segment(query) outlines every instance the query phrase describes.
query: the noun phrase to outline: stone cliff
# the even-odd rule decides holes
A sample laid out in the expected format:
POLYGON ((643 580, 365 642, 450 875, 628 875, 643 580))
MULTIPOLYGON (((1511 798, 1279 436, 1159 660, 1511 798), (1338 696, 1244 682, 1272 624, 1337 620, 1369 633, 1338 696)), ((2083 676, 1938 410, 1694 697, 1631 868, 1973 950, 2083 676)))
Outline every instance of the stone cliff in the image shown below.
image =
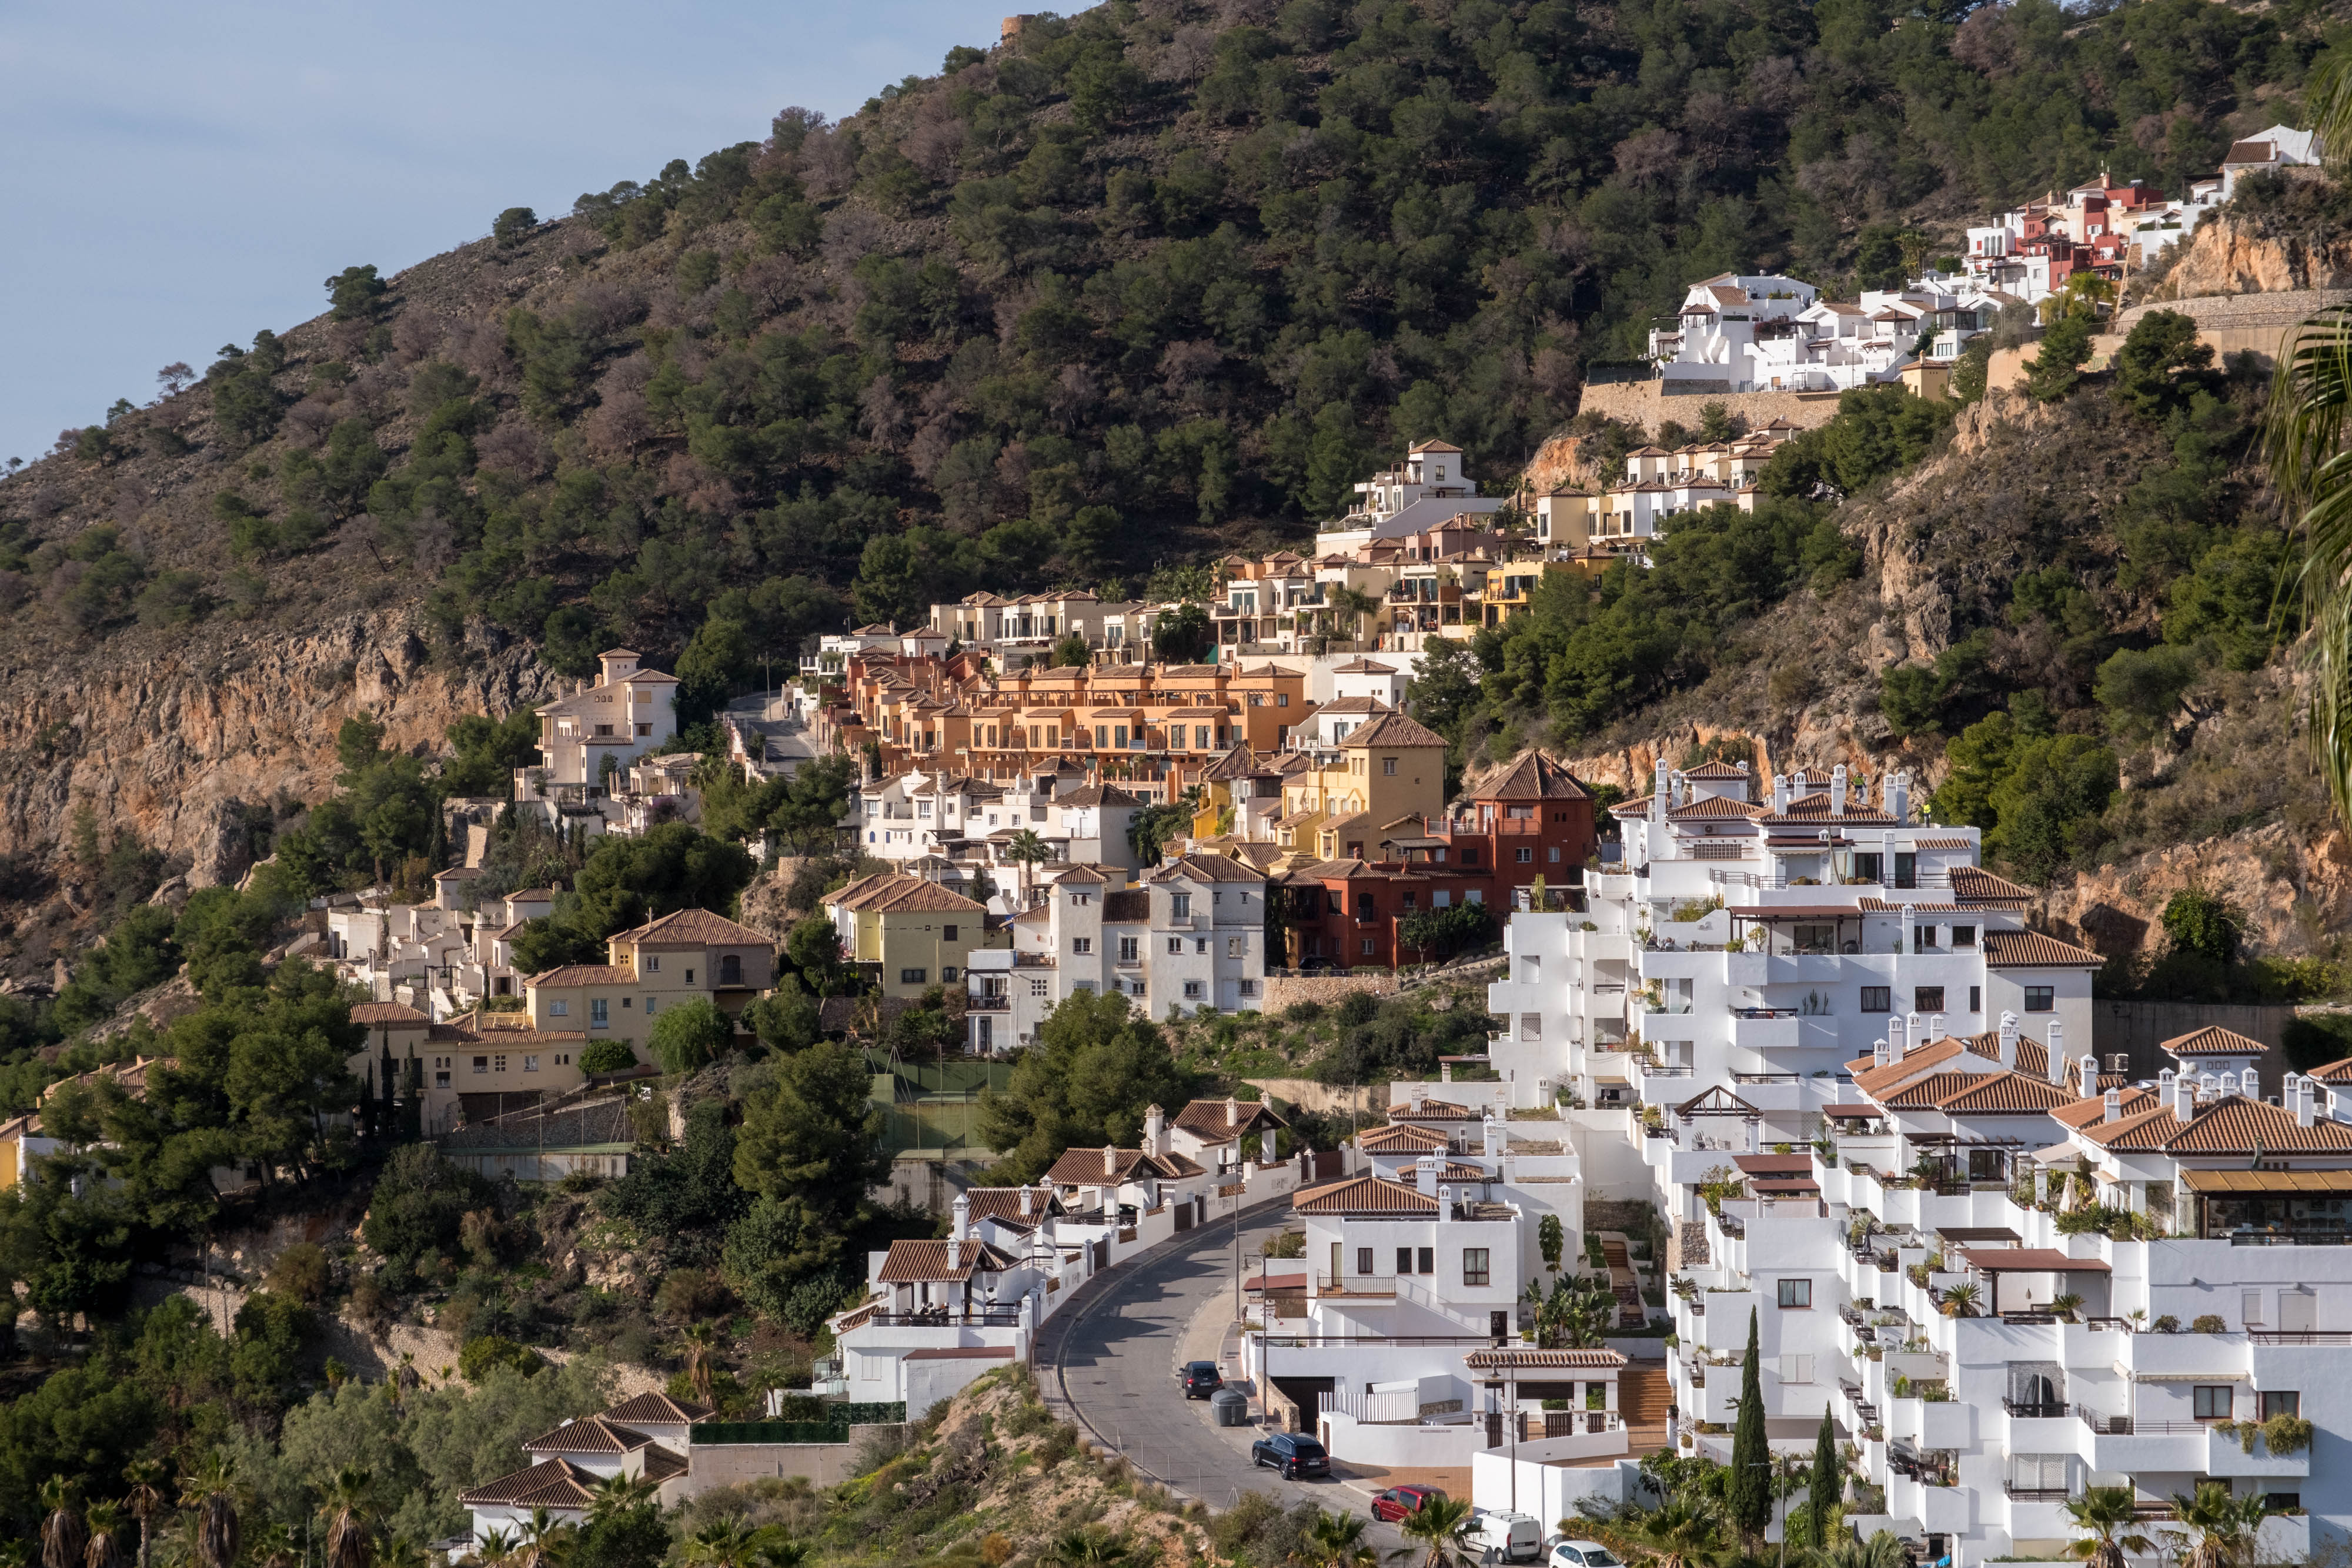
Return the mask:
POLYGON ((236 880, 250 862, 242 823, 248 808, 324 798, 333 785, 335 734, 343 718, 364 708, 386 725, 388 746, 437 754, 448 722, 469 712, 499 715, 553 695, 557 679, 521 644, 471 640, 447 662, 430 658, 421 612, 393 609, 343 613, 299 633, 251 632, 219 625, 185 637, 123 637, 59 661, 0 669, 0 702, 15 721, 0 775, 0 852, 36 851, 64 841, 77 810, 89 806, 103 832, 133 831, 149 846, 187 861, 191 886, 236 880))

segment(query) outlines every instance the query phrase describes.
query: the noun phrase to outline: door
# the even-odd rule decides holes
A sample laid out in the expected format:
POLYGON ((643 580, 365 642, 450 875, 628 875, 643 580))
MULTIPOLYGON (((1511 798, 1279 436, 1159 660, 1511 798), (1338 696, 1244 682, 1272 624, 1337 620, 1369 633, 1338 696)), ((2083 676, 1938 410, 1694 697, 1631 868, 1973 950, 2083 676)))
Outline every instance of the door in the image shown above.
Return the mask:
POLYGON ((1507 1311, 1491 1311, 1489 1314, 1489 1334, 1497 1345, 1504 1343, 1510 1335, 1510 1313, 1507 1311))
POLYGON ((2282 1332, 2305 1333, 2316 1331, 2316 1294, 2310 1290, 2282 1291, 2279 1301, 2279 1327, 2282 1332))

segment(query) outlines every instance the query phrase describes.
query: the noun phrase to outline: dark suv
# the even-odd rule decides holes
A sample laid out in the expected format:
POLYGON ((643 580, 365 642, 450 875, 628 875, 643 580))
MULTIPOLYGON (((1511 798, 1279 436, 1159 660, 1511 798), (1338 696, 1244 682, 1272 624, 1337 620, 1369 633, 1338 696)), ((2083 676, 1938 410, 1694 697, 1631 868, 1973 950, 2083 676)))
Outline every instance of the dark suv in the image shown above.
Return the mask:
POLYGON ((1255 1441, 1251 1449, 1254 1467, 1270 1464, 1278 1469, 1285 1479, 1294 1479, 1302 1475, 1328 1476, 1329 1469, 1328 1453, 1316 1438, 1302 1435, 1278 1432, 1255 1441))
POLYGON ((1195 1361, 1185 1364, 1181 1378, 1183 1390, 1188 1399, 1206 1398, 1223 1386, 1223 1380, 1216 1363, 1209 1361, 1195 1361))

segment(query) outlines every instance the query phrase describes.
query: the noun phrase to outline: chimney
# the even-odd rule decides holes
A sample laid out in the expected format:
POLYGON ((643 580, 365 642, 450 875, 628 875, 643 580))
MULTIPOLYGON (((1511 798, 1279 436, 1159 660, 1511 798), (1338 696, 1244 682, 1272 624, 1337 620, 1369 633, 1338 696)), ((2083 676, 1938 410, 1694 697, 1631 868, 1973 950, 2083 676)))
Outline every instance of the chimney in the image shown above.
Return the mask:
POLYGON ((1021 1212, 1024 1218, 1034 1218, 1036 1212, 1037 1191, 1035 1187, 1024 1184, 1021 1189, 1021 1212))
MULTIPOLYGON (((1906 903, 1902 906, 1901 918, 1900 953, 1910 954, 1916 951, 1916 914, 1914 906, 1906 903)), ((1840 805, 1837 809, 1842 811, 1843 807, 1840 805)))
POLYGON ((2250 1063, 2241 1071, 2240 1078, 2242 1085, 2241 1092, 2247 1100, 2258 1102, 2261 1098, 2260 1079, 2258 1069, 2250 1063))
POLYGON ((1888 1039, 1881 1038, 1874 1042, 1873 1054, 1875 1064, 1880 1067, 1890 1065, 1894 1060, 1888 1039))
POLYGON ((1789 776, 1785 770, 1774 778, 1772 785, 1772 809, 1775 814, 1786 814, 1790 798, 1790 783, 1789 776))
POLYGON ((1930 1017, 1927 1027, 1928 1030, 1927 1039, 1936 1040, 1946 1038, 1948 1033, 1945 1015, 1937 1012, 1930 1017))
POLYGON ((1423 1108, 1424 1090, 1423 1084, 1417 1082, 1411 1086, 1409 1105, 1412 1111, 1417 1113, 1423 1108))
POLYGON ((2295 1080, 2294 1106, 2298 1126, 2308 1127, 2315 1125, 2317 1116, 2317 1082, 2309 1076, 2295 1080))
POLYGON ((2016 1062, 2019 1020, 2013 1012, 2004 1011, 2000 1021, 1998 1032, 1998 1058, 2004 1067, 2013 1068, 2016 1062))
POLYGON ((1670 798, 1669 768, 1662 754, 1655 761, 1654 768, 1654 784, 1651 801, 1650 821, 1654 827, 1663 828, 1670 798))
POLYGON ((1224 1113, 1226 1124, 1229 1128, 1236 1127, 1241 1124, 1242 1118, 1239 1112, 1239 1103, 1236 1098, 1229 1096, 1224 1103, 1224 1113))
POLYGON ((2174 1113, 2179 1120, 2185 1123, 2192 1119, 2196 1113, 2197 1092, 2194 1082, 2184 1072, 2175 1082, 2172 1107, 2174 1113))
POLYGON ((1907 770, 1897 769, 1890 775, 1886 787, 1886 809, 1898 823, 1908 821, 1908 792, 1909 779, 1907 770))
POLYGON ((2063 1084, 2064 1077, 2063 1024, 2053 1019, 2048 1028, 2046 1069, 2049 1081, 2054 1084, 2063 1084))
POLYGON ((1888 1018, 1886 1038, 1889 1048, 1890 1061, 1900 1061, 1908 1052, 1909 1041, 1905 1019, 1900 1016, 1888 1018))
POLYGON ((1105 1145, 1102 1151, 1103 1158, 1104 1174, 1107 1177, 1116 1176, 1118 1169, 1118 1151, 1114 1145, 1105 1145))
POLYGON ((2080 1094, 2086 1097, 2098 1092, 2098 1069, 2095 1056, 2085 1052, 2078 1061, 2077 1064, 2079 1075, 2077 1087, 2080 1094))
POLYGON ((1155 1156, 1166 1155, 1167 1133, 1163 1109, 1154 1103, 1146 1109, 1144 1129, 1144 1145, 1146 1152, 1155 1156))
POLYGON ((952 1204, 951 1241, 961 1242, 971 1238, 970 1218, 971 1201, 967 1193, 959 1192, 952 1204))
POLYGON ((2102 1116, 2102 1122, 2114 1122, 2121 1119, 2121 1110, 2122 1092, 2120 1088, 2110 1088, 2105 1092, 2102 1116))
POLYGON ((1415 1168, 1415 1188, 1421 1195, 1433 1197, 1437 1197, 1438 1182, 1441 1166, 1436 1155, 1423 1155, 1417 1159, 1415 1168))
POLYGON ((1676 770, 1671 777, 1672 802, 1676 808, 1685 804, 1689 797, 1689 785, 1684 774, 1676 770))
POLYGON ((1832 814, 1841 817, 1845 814, 1848 782, 1847 768, 1841 763, 1833 768, 1832 775, 1831 794, 1831 807, 1832 814))
POLYGON ((1502 1124, 1495 1119, 1491 1109, 1486 1115, 1482 1124, 1483 1153, 1489 1157, 1499 1157, 1503 1151, 1504 1139, 1502 1124))

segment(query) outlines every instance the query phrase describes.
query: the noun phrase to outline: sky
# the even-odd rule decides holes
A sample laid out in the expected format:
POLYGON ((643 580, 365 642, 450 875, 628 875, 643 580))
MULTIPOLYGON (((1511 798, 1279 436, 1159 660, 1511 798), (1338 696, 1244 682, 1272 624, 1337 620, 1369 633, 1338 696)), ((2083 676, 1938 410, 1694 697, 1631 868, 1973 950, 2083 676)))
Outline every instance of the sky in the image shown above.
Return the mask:
POLYGON ((183 360, 201 371, 222 344, 306 320, 325 308, 322 279, 354 264, 391 273, 487 233, 497 213, 514 204, 561 215, 578 195, 764 133, 778 110, 798 104, 838 119, 907 74, 936 74, 949 47, 993 43, 1006 0, 858 0, 854 4, 732 0, 420 0, 360 5, 336 0, 9 1, 0 7, 0 298, 11 320, 0 345, 0 459, 44 455, 63 429, 99 422, 117 398, 151 402, 160 367, 183 360))

